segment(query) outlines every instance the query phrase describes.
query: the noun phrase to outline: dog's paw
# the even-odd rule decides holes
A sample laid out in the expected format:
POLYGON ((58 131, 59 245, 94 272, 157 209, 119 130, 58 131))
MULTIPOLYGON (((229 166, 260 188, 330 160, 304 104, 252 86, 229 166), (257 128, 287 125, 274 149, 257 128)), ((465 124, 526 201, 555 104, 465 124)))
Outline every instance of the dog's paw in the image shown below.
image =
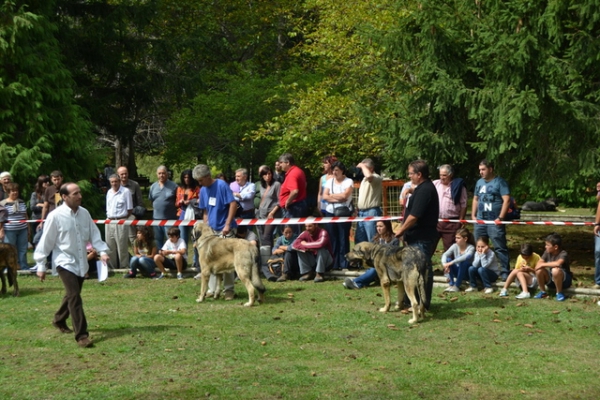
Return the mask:
POLYGON ((389 307, 382 307, 381 309, 380 307, 378 311, 384 313, 388 312, 389 311, 389 307))
POLYGON ((202 297, 198 297, 196 300, 197 303, 200 303, 204 301, 204 298, 202 297))
POLYGON ((248 302, 247 302, 242 305, 245 307, 251 307, 253 304, 254 303, 248 302))
POLYGON ((411 318, 408 322, 409 324, 413 324, 417 322, 418 320, 414 318, 411 318))

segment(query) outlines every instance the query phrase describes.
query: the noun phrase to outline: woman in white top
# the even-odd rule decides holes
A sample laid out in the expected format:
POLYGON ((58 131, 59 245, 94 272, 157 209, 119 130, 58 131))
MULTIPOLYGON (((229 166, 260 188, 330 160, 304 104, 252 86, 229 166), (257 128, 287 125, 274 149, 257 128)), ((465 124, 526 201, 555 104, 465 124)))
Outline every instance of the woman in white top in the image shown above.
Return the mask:
POLYGON ((318 209, 319 216, 324 216, 328 202, 323 199, 323 194, 328 180, 333 178, 333 173, 332 164, 338 161, 335 156, 327 156, 322 159, 323 171, 324 173, 321 177, 319 181, 319 188, 317 201, 318 209))
MULTIPOLYGON (((353 187, 353 181, 345 176, 346 168, 343 163, 337 161, 332 164, 333 177, 327 181, 323 194, 323 199, 328 202, 324 215, 330 217, 334 216, 335 209, 342 206, 351 207, 353 187)), ((351 227, 351 222, 329 223, 328 232, 330 235, 330 241, 332 245, 334 261, 333 265, 333 269, 348 269, 348 262, 344 256, 349 252, 349 235, 351 227)))

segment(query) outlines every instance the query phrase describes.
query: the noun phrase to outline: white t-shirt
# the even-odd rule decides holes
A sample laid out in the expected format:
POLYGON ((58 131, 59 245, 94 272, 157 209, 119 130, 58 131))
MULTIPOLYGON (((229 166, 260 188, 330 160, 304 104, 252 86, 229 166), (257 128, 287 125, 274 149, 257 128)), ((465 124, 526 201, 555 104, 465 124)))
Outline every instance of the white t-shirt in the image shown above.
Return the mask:
MULTIPOLYGON (((183 249, 187 250, 187 248, 185 241, 181 238, 179 238, 177 242, 173 243, 170 239, 165 242, 162 248, 162 250, 178 250, 183 249)), ((176 256, 174 254, 170 254, 165 257, 172 259, 176 256)), ((184 259, 187 261, 187 251, 183 254, 184 259)))
MULTIPOLYGON (((344 179, 341 184, 336 181, 335 178, 330 178, 332 179, 327 180, 324 190, 329 189, 329 194, 337 194, 344 193, 348 188, 353 186, 353 181, 349 178, 344 179)), ((342 206, 349 206, 352 202, 352 195, 350 195, 346 202, 342 203, 328 203, 326 207, 326 211, 330 213, 334 213, 335 208, 342 206)))

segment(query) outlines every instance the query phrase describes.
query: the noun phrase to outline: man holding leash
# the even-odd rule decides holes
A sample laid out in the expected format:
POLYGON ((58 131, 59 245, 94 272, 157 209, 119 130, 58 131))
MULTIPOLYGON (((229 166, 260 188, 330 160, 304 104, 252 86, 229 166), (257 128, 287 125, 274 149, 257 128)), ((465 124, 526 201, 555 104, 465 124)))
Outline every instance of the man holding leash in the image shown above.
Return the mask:
POLYGON ((427 267, 428 273, 427 280, 425 285, 426 299, 421 299, 426 309, 430 308, 433 285, 433 269, 431 261, 438 239, 437 225, 439 212, 439 200, 436 189, 430 179, 429 168, 427 164, 424 160, 417 160, 410 163, 408 169, 408 174, 412 184, 413 192, 404 214, 405 218, 400 230, 396 233, 396 237, 403 238, 407 245, 419 247, 426 256, 428 263, 427 267))
POLYGON ((46 258, 52 252, 52 260, 63 283, 66 293, 58 310, 55 314, 52 324, 63 333, 70 333, 74 332, 66 325, 66 320, 71 316, 76 341, 80 347, 92 347, 93 343, 89 338, 87 323, 82 304, 81 293, 85 275, 88 271, 86 245, 89 241, 99 253, 103 262, 107 263, 109 259, 107 252, 110 248, 101 239, 101 234, 87 210, 80 206, 82 198, 81 191, 78 185, 74 183, 66 183, 58 190, 63 202, 47 218, 40 241, 33 255, 37 265, 37 274, 42 282, 46 279, 46 258))
MULTIPOLYGON (((203 217, 204 223, 211 227, 216 235, 226 237, 235 237, 235 228, 238 226, 235 220, 235 216, 237 209, 237 203, 230 188, 227 183, 220 179, 213 179, 208 165, 199 164, 193 170, 192 174, 201 186, 199 203, 198 208, 205 211, 203 217)), ((233 300, 235 296, 234 291, 234 272, 223 274, 224 289, 223 292, 225 300, 233 300)), ((216 276, 211 275, 209 282, 209 293, 214 293, 218 290, 216 276)))

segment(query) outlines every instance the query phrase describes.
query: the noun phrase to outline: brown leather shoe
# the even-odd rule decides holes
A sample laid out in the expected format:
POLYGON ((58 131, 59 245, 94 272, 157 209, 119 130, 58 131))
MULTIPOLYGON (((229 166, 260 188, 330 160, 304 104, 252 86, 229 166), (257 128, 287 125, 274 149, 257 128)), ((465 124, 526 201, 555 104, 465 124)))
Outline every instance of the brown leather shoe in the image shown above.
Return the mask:
POLYGON ((288 277, 287 279, 287 274, 283 273, 285 274, 283 274, 275 281, 279 282, 283 282, 287 281, 288 277))
POLYGON ((230 301, 234 299, 235 297, 235 293, 231 291, 226 291, 228 292, 224 292, 224 298, 226 301, 230 301))
POLYGON ((86 336, 84 336, 77 341, 78 346, 84 348, 88 348, 93 347, 93 342, 86 336))
POLYGON ((55 327, 62 333, 68 334, 69 333, 73 333, 73 329, 72 331, 64 322, 62 323, 52 322, 52 325, 55 327))
POLYGON ((308 273, 303 275, 299 278, 299 281, 306 281, 310 280, 314 278, 314 274, 312 273, 308 273))

